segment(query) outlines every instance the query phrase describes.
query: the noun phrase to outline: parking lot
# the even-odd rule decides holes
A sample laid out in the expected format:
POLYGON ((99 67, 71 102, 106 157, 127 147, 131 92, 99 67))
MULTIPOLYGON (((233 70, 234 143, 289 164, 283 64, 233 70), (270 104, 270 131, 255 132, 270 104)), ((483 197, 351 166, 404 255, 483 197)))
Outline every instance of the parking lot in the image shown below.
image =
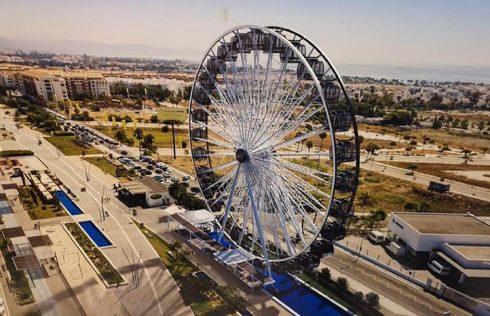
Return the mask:
POLYGON ((149 156, 131 156, 130 148, 125 148, 117 141, 89 127, 79 125, 72 121, 64 119, 62 116, 57 115, 59 120, 68 130, 73 132, 89 144, 98 147, 102 146, 115 154, 117 160, 128 170, 132 170, 138 176, 150 176, 156 181, 164 185, 169 186, 174 182, 178 182, 186 183, 192 193, 196 194, 200 192, 198 188, 198 183, 189 175, 175 169, 162 162, 156 160, 149 156))

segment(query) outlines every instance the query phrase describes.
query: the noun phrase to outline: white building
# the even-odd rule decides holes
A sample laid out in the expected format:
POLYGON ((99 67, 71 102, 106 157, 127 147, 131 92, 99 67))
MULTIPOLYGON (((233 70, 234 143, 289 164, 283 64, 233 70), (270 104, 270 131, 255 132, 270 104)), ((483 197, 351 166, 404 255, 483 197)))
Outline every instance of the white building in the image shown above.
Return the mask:
POLYGON ((406 256, 415 261, 428 261, 434 257, 445 262, 452 267, 452 277, 457 279, 459 283, 468 282, 484 278, 490 278, 490 226, 470 213, 462 214, 440 213, 391 213, 388 218, 388 224, 389 236, 406 248, 406 256))

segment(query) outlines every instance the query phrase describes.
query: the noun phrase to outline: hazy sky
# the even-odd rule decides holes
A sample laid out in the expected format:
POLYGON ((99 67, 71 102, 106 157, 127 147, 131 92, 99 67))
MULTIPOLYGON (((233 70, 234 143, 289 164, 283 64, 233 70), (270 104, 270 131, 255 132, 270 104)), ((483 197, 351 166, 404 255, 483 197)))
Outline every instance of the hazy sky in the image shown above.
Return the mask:
POLYGON ((455 1, 451 0, 429 1, 401 1, 397 0, 375 1, 307 1, 303 0, 261 1, 256 0, 238 1, 186 0, 175 1, 151 0, 132 1, 122 0, 107 1, 99 0, 61 1, 41 0, 26 1, 20 0, 0 0, 0 37, 15 39, 68 40, 90 41, 115 44, 140 44, 194 51, 193 55, 197 60, 203 50, 221 33, 228 28, 239 24, 282 25, 297 30, 316 42, 334 61, 339 63, 410 66, 443 65, 463 65, 490 66, 490 1, 455 1))

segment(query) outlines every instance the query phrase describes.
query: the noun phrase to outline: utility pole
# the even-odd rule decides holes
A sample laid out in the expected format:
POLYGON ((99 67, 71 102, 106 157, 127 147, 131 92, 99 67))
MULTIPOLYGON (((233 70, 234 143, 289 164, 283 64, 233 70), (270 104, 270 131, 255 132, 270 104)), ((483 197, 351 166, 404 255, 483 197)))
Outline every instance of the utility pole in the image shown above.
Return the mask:
POLYGON ((176 159, 176 150, 175 137, 175 133, 174 122, 172 119, 171 123, 172 133, 173 152, 174 159, 176 159))

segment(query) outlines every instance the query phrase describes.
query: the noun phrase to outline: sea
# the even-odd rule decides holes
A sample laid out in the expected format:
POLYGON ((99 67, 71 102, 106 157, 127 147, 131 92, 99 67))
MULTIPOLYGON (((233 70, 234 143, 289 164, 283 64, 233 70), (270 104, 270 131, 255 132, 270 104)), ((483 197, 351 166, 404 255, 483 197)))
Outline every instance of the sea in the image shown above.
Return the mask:
POLYGON ((411 80, 439 81, 441 82, 452 81, 480 83, 490 84, 490 66, 434 66, 420 67, 398 66, 370 65, 338 64, 334 66, 342 76, 347 76, 370 77, 378 79, 398 79, 406 81, 411 80))

